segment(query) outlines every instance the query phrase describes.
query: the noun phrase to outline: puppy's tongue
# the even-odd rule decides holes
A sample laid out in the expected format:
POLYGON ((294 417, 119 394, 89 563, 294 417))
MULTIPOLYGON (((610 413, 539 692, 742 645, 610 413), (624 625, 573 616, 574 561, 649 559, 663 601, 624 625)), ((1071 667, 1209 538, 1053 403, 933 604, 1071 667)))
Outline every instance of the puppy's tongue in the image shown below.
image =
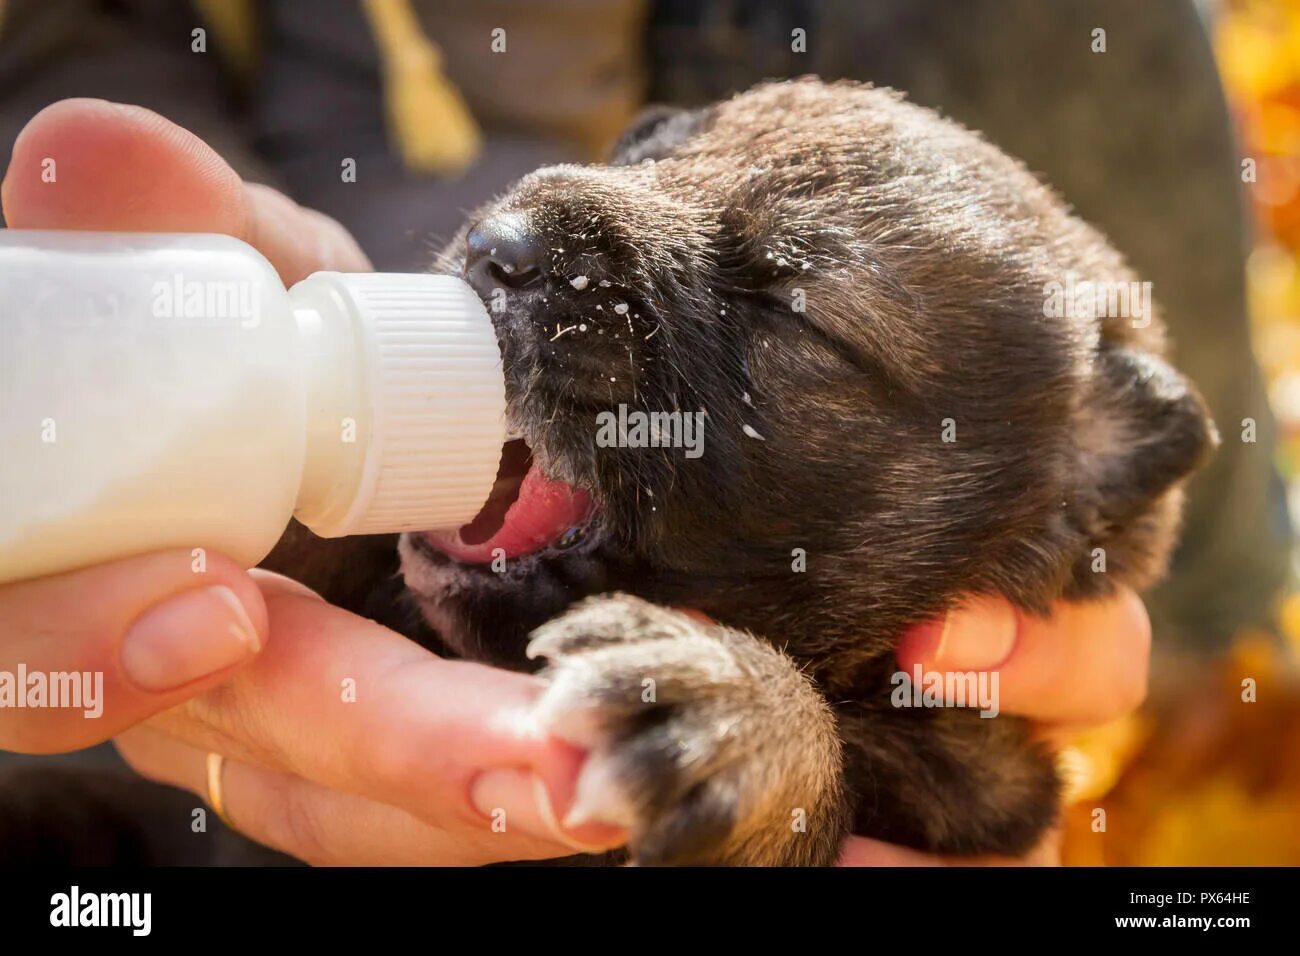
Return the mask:
POLYGON ((429 543, 455 560, 464 563, 489 563, 499 548, 508 559, 528 554, 547 546, 587 518, 591 508, 589 495, 583 490, 561 482, 546 479, 532 461, 531 453, 522 440, 512 440, 504 446, 497 479, 487 502, 473 521, 454 531, 430 531, 424 533, 429 543))

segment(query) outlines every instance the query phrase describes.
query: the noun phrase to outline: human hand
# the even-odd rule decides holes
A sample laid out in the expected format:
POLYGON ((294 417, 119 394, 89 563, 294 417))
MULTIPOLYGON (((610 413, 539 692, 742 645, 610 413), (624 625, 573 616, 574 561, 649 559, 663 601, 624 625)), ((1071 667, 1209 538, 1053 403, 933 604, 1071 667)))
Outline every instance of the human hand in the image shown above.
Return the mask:
MULTIPOLYGON (((271 574, 247 573, 209 554, 204 585, 223 584, 238 597, 251 623, 244 670, 235 662, 174 692, 132 699, 126 676, 133 658, 123 649, 121 666, 114 660, 123 627, 156 596, 196 586, 188 552, 156 555, 21 585, 0 592, 0 636, 9 634, 31 668, 38 649, 53 663, 101 663, 114 679, 103 723, 88 737, 82 720, 62 737, 14 734, 24 749, 71 749, 120 732, 153 713, 173 707, 117 740, 124 757, 144 775, 207 795, 207 752, 224 754, 223 796, 227 811, 240 831, 264 843, 313 863, 471 863, 556 856, 619 844, 622 835, 603 825, 563 832, 555 821, 571 799, 581 753, 533 732, 523 716, 542 685, 535 678, 440 659, 393 632, 328 605, 303 587, 271 574), (492 813, 497 807, 511 807, 509 819, 492 813)), ((245 184, 221 158, 194 136, 149 111, 90 99, 53 104, 30 122, 15 144, 13 160, 0 193, 9 225, 19 228, 213 232, 230 234, 259 248, 289 285, 316 270, 365 271, 371 267, 351 237, 334 221, 262 186, 245 184), (57 158, 58 183, 42 182, 42 158, 57 158)), ((175 611, 148 620, 163 659, 150 665, 170 680, 203 653, 204 617, 226 606, 204 590, 175 611)))
MULTIPOLYGON (((1005 599, 989 597, 970 602, 948 616, 946 638, 943 620, 921 624, 904 635, 896 655, 900 668, 909 672, 919 663, 925 671, 999 671, 1000 709, 1036 720, 1040 736, 1055 745, 1064 745, 1076 731, 1117 718, 1136 708, 1146 695, 1151 633, 1149 619, 1139 596, 1123 587, 1108 600, 1086 603, 1057 602, 1049 620, 1020 614, 1005 599)), ((882 842, 854 837, 846 842, 839 864, 870 866, 957 865, 1051 865, 1059 862, 1059 834, 1054 832, 1024 858, 942 858, 882 842)))
POLYGON ((467 662, 443 660, 386 628, 331 606, 299 584, 264 571, 253 574, 265 593, 271 639, 261 656, 224 685, 117 738, 118 749, 143 775, 207 796, 206 756, 209 751, 226 755, 222 799, 234 827, 255 840, 314 864, 381 865, 464 865, 595 852, 622 844, 623 833, 596 823, 565 831, 557 824, 571 804, 584 752, 538 731, 529 715, 544 686, 537 678, 467 662))
MULTIPOLYGON (((0 670, 8 673, 89 675, 78 682, 85 707, 7 707, 0 712, 0 748, 23 752, 62 752, 97 744, 146 718, 220 682, 257 653, 265 634, 265 610, 259 590, 241 569, 217 555, 209 555, 202 579, 196 577, 189 552, 139 556, 68 573, 0 587, 0 670)), ((89 99, 57 103, 36 116, 18 137, 0 192, 7 223, 13 228, 96 229, 226 232, 250 240, 272 259, 288 282, 318 268, 369 268, 364 256, 340 226, 262 187, 242 185, 232 171, 194 137, 150 112, 89 99), (45 159, 57 160, 58 180, 45 181, 45 159)))

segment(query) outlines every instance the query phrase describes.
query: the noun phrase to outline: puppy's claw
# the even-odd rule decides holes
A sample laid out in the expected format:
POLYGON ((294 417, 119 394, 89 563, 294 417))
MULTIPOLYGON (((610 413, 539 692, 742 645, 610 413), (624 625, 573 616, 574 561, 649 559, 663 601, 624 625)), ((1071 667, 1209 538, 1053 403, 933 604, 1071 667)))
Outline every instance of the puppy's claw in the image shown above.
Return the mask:
POLYGON ((589 750, 599 745, 605 737, 605 724, 600 708, 594 705, 587 706, 575 705, 567 701, 567 695, 560 693, 553 694, 548 691, 539 702, 533 712, 534 723, 544 731, 560 739, 589 750))
POLYGON ((638 814, 630 796, 620 782, 609 755, 600 751, 594 751, 585 761, 577 782, 574 802, 565 818, 564 827, 571 828, 587 823, 599 823, 629 829, 633 828, 638 822, 638 814))

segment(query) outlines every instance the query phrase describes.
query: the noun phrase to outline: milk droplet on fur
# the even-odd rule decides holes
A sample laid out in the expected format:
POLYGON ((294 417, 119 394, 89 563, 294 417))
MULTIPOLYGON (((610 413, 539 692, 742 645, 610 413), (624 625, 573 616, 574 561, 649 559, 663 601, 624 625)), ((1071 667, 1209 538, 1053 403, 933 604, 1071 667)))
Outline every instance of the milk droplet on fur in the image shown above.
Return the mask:
POLYGON ((615 313, 622 315, 627 313, 630 307, 625 303, 619 303, 614 306, 615 313))
POLYGON ((589 281, 587 276, 584 275, 573 278, 570 282, 571 286, 576 290, 581 291, 587 288, 589 281))
POLYGON ((753 428, 747 424, 743 424, 742 429, 743 433, 748 437, 762 441, 766 440, 753 428))

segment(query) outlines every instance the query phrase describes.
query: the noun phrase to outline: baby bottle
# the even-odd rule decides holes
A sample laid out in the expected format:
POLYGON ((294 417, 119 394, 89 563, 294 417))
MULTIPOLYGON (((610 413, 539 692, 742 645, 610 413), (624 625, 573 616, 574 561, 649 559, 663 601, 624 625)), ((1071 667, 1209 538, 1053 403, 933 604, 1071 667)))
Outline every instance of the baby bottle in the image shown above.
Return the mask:
POLYGON ((272 266, 252 247, 226 236, 0 230, 0 582, 40 576, 123 556, 166 548, 212 549, 252 567, 270 551, 293 515, 321 537, 451 528, 470 522, 489 496, 505 438, 504 387, 499 350, 489 317, 475 293, 455 276, 315 273, 286 291, 272 266))

